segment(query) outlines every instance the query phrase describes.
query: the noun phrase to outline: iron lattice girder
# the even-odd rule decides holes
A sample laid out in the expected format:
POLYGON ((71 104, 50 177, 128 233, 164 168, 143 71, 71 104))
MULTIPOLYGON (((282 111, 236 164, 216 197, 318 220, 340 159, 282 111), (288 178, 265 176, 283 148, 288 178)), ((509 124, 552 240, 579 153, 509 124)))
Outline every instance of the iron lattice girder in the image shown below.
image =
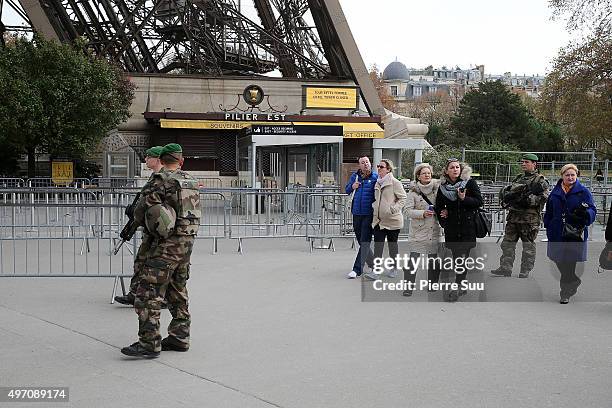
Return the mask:
POLYGON ((249 73, 264 73, 279 69, 284 77, 323 78, 352 78, 351 73, 329 17, 325 12, 324 2, 317 0, 252 0, 262 24, 254 22, 239 10, 235 0, 40 0, 41 4, 54 30, 61 41, 74 41, 78 37, 84 37, 93 51, 118 62, 129 72, 164 72, 201 73, 217 75, 249 73))

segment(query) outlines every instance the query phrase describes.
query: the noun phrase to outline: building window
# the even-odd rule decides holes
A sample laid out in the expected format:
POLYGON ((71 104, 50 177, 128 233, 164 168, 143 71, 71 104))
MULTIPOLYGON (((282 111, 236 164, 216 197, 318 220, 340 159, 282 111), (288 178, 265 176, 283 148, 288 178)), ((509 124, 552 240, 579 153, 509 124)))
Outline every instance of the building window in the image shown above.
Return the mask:
POLYGON ((417 97, 422 95, 422 90, 421 86, 414 86, 413 89, 413 96, 417 97))
POLYGON ((398 94, 398 87, 396 86, 391 86, 391 95, 393 96, 397 96, 398 94))
POLYGON ((429 93, 434 94, 437 92, 437 87, 435 86, 430 86, 429 89, 429 93))

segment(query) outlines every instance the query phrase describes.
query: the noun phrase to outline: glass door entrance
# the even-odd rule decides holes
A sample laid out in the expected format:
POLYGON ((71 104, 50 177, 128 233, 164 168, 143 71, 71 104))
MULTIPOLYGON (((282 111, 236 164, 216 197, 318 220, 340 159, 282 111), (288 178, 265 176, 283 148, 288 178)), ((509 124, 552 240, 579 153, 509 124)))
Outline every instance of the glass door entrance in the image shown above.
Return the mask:
MULTIPOLYGON (((339 176, 340 150, 339 144, 322 144, 279 146, 262 146, 257 148, 255 169, 256 179, 256 185, 266 188, 278 188, 283 189, 294 186, 306 186, 310 187, 333 186, 338 185, 339 176)), ((240 160, 239 175, 249 187, 252 182, 251 176, 252 158, 252 147, 246 143, 239 147, 240 160)))
POLYGON ((288 185, 298 185, 307 186, 310 184, 308 178, 308 154, 304 153, 288 153, 288 185))

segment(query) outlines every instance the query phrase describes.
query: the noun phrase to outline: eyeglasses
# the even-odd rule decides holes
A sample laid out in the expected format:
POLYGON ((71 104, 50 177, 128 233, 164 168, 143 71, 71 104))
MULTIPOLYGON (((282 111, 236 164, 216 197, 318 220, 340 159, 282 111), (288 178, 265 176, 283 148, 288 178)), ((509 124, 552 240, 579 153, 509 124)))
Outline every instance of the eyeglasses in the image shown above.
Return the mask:
POLYGON ((459 159, 452 157, 447 159, 447 163, 454 162, 459 162, 459 159))
POLYGON ((375 167, 380 168, 388 168, 386 166, 382 165, 378 165, 375 167))

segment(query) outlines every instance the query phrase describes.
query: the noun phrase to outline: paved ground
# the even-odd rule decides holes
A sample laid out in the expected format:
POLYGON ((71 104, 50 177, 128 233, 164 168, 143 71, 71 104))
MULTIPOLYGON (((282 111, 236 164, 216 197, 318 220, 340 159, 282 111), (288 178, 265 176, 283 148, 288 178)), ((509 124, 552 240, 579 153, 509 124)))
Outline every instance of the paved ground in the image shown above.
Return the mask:
MULTIPOLYGON (((551 284, 539 291, 540 302, 460 302, 453 304, 438 302, 361 302, 361 282, 344 279, 355 257, 348 241, 336 241, 337 252, 321 251, 311 255, 303 240, 251 241, 245 241, 243 256, 235 254, 236 242, 220 242, 220 255, 209 255, 209 241, 198 243, 200 250, 194 258, 190 286, 193 319, 192 348, 188 353, 164 352, 158 360, 132 361, 123 358, 118 349, 136 340, 137 320, 131 308, 108 304, 113 280, 92 278, 29 279, 9 278, 0 280, 0 386, 70 386, 70 403, 50 406, 97 407, 307 407, 612 407, 612 303, 590 302, 587 295, 568 305, 559 305, 554 279, 541 279, 540 286, 551 284)), ((522 284, 517 278, 489 281, 492 293, 522 284)), ((589 277, 605 293, 612 288, 612 274, 589 277)), ((0 407, 39 407, 45 404, 0 403, 0 407)), ((163 313, 162 328, 169 322, 167 311, 163 313)))

